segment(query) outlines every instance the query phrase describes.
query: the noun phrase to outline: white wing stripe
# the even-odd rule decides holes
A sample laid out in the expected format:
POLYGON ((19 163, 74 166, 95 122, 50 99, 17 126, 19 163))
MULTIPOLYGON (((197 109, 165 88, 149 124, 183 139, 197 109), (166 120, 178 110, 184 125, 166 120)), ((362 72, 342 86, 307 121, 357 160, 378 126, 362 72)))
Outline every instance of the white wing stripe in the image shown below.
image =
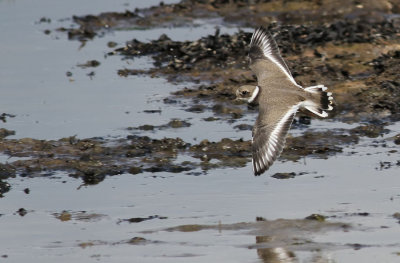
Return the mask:
POLYGON ((255 162, 256 169, 257 171, 260 170, 260 167, 257 160, 255 162))
POLYGON ((299 108, 301 104, 302 103, 298 103, 290 108, 286 114, 282 117, 275 127, 275 128, 270 135, 270 137, 268 143, 268 150, 270 150, 271 148, 275 149, 272 147, 272 140, 277 141, 276 139, 281 131, 283 127, 283 126, 287 121, 289 117, 296 113, 299 108))
POLYGON ((313 93, 317 93, 322 90, 322 91, 326 91, 327 89, 327 87, 321 84, 319 85, 311 86, 304 88, 306 91, 313 93))
POLYGON ((266 55, 269 59, 275 63, 287 76, 290 81, 297 86, 299 86, 293 78, 280 63, 274 58, 272 56, 266 55))

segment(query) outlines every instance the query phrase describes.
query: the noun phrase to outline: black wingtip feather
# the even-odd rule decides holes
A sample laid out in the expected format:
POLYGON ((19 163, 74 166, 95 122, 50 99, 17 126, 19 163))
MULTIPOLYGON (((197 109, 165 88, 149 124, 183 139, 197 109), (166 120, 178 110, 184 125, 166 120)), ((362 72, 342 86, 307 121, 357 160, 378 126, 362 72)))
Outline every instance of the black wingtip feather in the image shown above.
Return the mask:
POLYGON ((258 28, 254 31, 254 32, 251 40, 249 53, 249 57, 251 61, 254 61, 258 59, 262 59, 266 56, 264 56, 263 47, 263 37, 267 37, 268 40, 272 39, 270 35, 267 30, 263 27, 262 26, 258 28))
POLYGON ((250 64, 254 63, 257 59, 264 59, 271 60, 276 63, 289 78, 292 81, 296 84, 286 63, 283 59, 280 53, 279 48, 276 42, 273 37, 265 28, 261 26, 261 27, 257 28, 253 34, 251 39, 249 52, 250 64))

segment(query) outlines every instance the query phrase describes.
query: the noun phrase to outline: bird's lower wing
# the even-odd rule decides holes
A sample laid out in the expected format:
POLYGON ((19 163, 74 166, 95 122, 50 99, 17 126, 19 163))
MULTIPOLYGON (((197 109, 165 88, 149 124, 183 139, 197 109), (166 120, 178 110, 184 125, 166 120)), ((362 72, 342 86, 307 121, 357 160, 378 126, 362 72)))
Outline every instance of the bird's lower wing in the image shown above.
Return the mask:
POLYGON ((283 112, 281 116, 275 120, 269 116, 265 116, 264 114, 268 115, 269 113, 260 114, 253 129, 253 141, 252 145, 253 165, 253 170, 255 175, 259 175, 266 171, 280 155, 283 149, 288 131, 293 121, 295 115, 300 105, 294 105, 283 112), (266 125, 262 120, 269 120, 266 125))

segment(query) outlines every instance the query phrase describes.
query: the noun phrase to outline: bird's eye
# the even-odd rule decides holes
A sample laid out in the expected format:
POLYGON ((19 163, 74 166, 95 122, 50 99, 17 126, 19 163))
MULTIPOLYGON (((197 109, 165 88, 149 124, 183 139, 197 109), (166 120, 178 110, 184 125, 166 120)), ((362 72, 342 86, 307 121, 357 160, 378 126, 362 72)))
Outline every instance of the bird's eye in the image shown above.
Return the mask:
POLYGON ((240 93, 243 95, 247 95, 249 92, 245 90, 240 93))

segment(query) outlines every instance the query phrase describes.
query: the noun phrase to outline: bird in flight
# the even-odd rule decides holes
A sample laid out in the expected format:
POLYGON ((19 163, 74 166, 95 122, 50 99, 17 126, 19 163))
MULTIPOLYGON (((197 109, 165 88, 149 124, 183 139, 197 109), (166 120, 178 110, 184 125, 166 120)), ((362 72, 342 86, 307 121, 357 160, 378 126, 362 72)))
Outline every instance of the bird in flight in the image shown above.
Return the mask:
POLYGON ((323 85, 312 86, 304 88, 296 83, 288 67, 282 57, 275 41, 266 29, 260 27, 253 33, 250 44, 249 57, 250 62, 249 66, 252 71, 257 77, 257 86, 248 85, 240 86, 236 92, 237 99, 246 101, 251 104, 259 104, 259 114, 252 130, 252 159, 254 175, 259 175, 265 172, 281 154, 285 143, 286 137, 297 111, 301 108, 305 109, 320 117, 324 118, 328 116, 327 111, 332 110, 332 93, 327 92, 327 88, 323 85))

